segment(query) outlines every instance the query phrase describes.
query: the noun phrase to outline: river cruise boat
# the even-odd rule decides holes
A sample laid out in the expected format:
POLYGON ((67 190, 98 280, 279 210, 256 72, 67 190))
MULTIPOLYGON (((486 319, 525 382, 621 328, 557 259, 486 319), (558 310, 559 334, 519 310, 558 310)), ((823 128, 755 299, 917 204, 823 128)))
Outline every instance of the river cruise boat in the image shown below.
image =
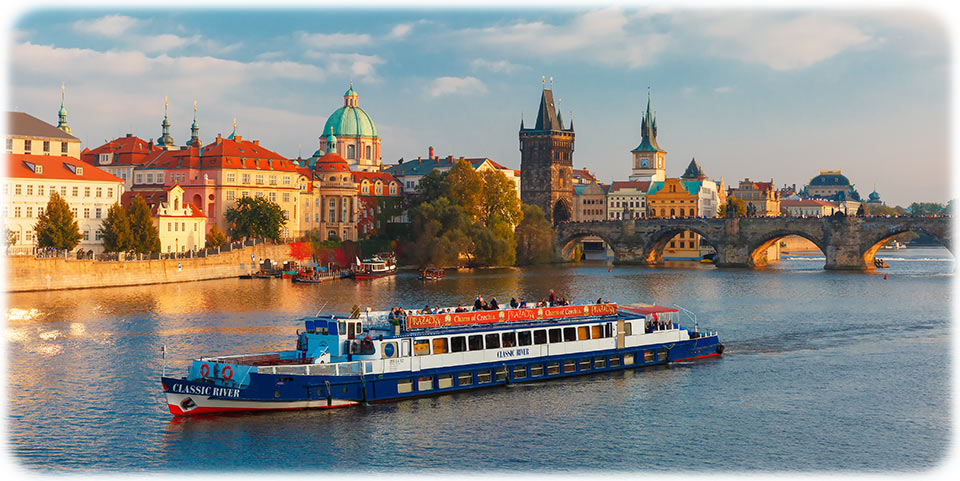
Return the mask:
POLYGON ((426 268, 418 275, 418 279, 424 281, 435 280, 439 280, 444 278, 445 272, 443 268, 426 268))
POLYGON ((378 255, 371 258, 358 261, 353 267, 351 271, 351 277, 358 279, 372 279, 396 274, 398 270, 395 260, 392 256, 382 256, 378 255))
POLYGON ((342 407, 363 403, 384 402, 515 383, 526 383, 578 375, 687 361, 721 355, 724 349, 715 332, 700 332, 693 314, 688 315, 695 329, 681 327, 678 309, 648 305, 590 304, 482 311, 429 314, 396 315, 389 312, 366 312, 361 319, 329 314, 302 320, 304 331, 298 330, 295 349, 269 353, 205 356, 193 360, 185 377, 175 378, 162 373, 161 382, 170 411, 174 416, 249 411, 342 407))

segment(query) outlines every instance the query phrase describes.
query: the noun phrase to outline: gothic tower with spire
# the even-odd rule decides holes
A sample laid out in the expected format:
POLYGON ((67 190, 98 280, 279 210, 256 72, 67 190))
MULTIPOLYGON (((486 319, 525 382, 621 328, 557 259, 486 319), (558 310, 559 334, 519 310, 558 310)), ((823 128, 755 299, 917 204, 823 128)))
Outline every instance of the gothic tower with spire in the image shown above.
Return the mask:
POLYGON ((164 103, 164 117, 161 125, 162 127, 162 136, 157 141, 157 145, 166 150, 177 150, 173 137, 170 134, 170 123, 168 119, 167 110, 168 105, 167 103, 167 99, 165 96, 164 103))
POLYGON ((656 141, 657 131, 656 116, 652 113, 650 95, 648 91, 648 101, 645 114, 642 120, 641 127, 642 140, 639 146, 632 150, 632 172, 629 178, 632 181, 665 181, 665 159, 666 151, 660 148, 656 141))
POLYGON ((70 134, 71 130, 67 123, 67 111, 64 106, 65 90, 65 84, 63 84, 62 87, 61 105, 58 114, 59 121, 57 127, 59 129, 65 133, 70 134))
POLYGON ((573 198, 572 161, 575 135, 572 126, 564 128, 561 117, 554 104, 552 88, 547 90, 545 82, 535 127, 528 129, 521 123, 519 134, 521 157, 521 201, 526 204, 538 205, 544 212, 547 219, 553 223, 571 220, 574 206, 573 198))
POLYGON ((194 101, 194 117, 193 122, 191 126, 191 135, 190 139, 187 143, 187 146, 200 147, 201 143, 199 137, 199 128, 197 118, 197 103, 198 102, 194 101))

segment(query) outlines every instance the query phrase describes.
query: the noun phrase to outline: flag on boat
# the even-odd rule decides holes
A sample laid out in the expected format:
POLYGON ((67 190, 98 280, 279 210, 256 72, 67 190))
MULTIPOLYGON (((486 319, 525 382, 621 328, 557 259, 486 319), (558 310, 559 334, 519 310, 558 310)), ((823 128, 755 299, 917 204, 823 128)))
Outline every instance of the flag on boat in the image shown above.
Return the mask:
POLYGON ((359 258, 357 256, 356 259, 356 265, 358 266, 362 266, 362 264, 359 258))

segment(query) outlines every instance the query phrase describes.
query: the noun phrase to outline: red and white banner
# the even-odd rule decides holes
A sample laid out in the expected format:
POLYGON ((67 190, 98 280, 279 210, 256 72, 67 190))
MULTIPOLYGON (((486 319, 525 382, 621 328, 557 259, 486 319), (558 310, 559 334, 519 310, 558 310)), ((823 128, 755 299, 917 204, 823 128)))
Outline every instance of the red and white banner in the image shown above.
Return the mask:
POLYGON ((560 306, 552 307, 517 309, 422 315, 409 315, 406 319, 406 329, 416 329, 444 327, 505 322, 530 321, 548 319, 571 318, 592 316, 613 315, 617 314, 617 304, 596 304, 594 305, 560 306))

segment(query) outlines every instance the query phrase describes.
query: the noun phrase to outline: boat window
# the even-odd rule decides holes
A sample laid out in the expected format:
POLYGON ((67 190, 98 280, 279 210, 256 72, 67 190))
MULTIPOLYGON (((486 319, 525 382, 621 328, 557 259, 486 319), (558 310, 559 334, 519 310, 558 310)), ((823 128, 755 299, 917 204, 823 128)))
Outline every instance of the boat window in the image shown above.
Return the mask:
POLYGON ((506 348, 509 347, 515 347, 517 343, 516 342, 516 334, 513 332, 509 332, 507 333, 503 333, 501 337, 502 337, 502 347, 506 348))
POLYGON ((549 375, 558 374, 559 372, 559 363, 557 362, 552 362, 554 363, 549 363, 547 366, 547 374, 549 375))
POLYGON ((458 373, 458 385, 462 386, 473 385, 473 373, 469 372, 458 373))
POLYGON ((564 341, 568 342, 577 340, 576 332, 576 328, 572 327, 567 327, 563 329, 563 333, 564 341))
POLYGON ((595 368, 604 368, 606 365, 606 361, 605 357, 596 357, 595 360, 594 364, 595 368))
POLYGON ((418 379, 418 391, 425 391, 433 389, 433 376, 429 377, 423 377, 418 379))
POLYGON ((481 350, 483 349, 483 339, 482 335, 473 335, 468 337, 468 346, 470 351, 481 350))
POLYGON ((604 332, 604 336, 602 337, 613 337, 613 324, 611 323, 606 323, 604 327, 605 327, 604 332))
POLYGON ((549 329, 549 339, 550 343, 556 343, 561 342, 562 339, 561 328, 549 329))
POLYGON ((610 357, 609 366, 612 367, 616 367, 620 365, 620 357, 618 356, 612 356, 610 357))
POLYGON ((654 352, 652 351, 645 351, 644 354, 644 362, 650 362, 654 360, 654 352))
POLYGON ((600 325, 594 325, 592 326, 591 327, 591 338, 596 339, 602 338, 602 326, 600 325))
POLYGON ((467 350, 466 342, 466 338, 463 336, 459 336, 455 337, 450 337, 450 352, 462 352, 467 350))
POLYGON ((563 371, 566 373, 574 372, 576 369, 576 361, 570 360, 569 361, 565 361, 563 367, 563 371))
POLYGON ((484 371, 479 371, 477 374, 477 384, 489 383, 492 379, 491 370, 486 370, 484 371))
POLYGON ((532 338, 531 331, 522 331, 517 333, 518 339, 518 346, 528 346, 532 344, 532 338))
POLYGON ((515 366, 513 369, 513 378, 516 379, 522 379, 527 377, 527 370, 526 366, 515 366))
POLYGON ((581 326, 577 328, 577 336, 578 340, 589 340, 590 338, 589 327, 587 326, 581 326))
POLYGON ((357 334, 361 334, 362 332, 362 322, 357 322, 353 325, 355 325, 355 333, 357 334))
POLYGON ((442 354, 448 352, 447 345, 447 338, 436 338, 432 340, 433 350, 433 354, 442 354))
POLYGON ((587 359, 581 359, 579 362, 579 367, 580 371, 589 370, 591 366, 591 361, 588 357, 587 359))
POLYGON ((633 334, 632 333, 632 323, 630 322, 625 322, 624 325, 624 335, 628 336, 633 334))
POLYGON ((437 384, 440 389, 453 387, 452 374, 447 374, 443 375, 437 375, 437 384))
POLYGON ((412 387, 413 385, 412 380, 409 379, 397 380, 397 393, 407 393, 412 392, 412 387))
POLYGON ((410 355, 410 341, 411 340, 407 339, 401 341, 401 356, 404 357, 409 357, 410 355))
POLYGON ((384 342, 381 344, 382 350, 382 358, 396 358, 398 353, 397 344, 398 343, 390 341, 392 342, 384 342))
POLYGON ((508 372, 506 367, 496 368, 496 379, 499 383, 500 382, 507 380, 507 376, 508 372))
POLYGON ((534 344, 539 345, 547 343, 547 332, 543 329, 533 331, 534 344))
POLYGON ((530 368, 530 373, 531 377, 538 377, 543 375, 543 366, 542 364, 538 364, 536 365, 532 365, 530 368))
POLYGON ((346 333, 346 323, 343 321, 339 321, 338 324, 339 328, 338 331, 342 333, 346 333))
POLYGON ((430 355, 430 344, 429 340, 414 340, 414 354, 417 356, 430 355))
POLYGON ((485 335, 485 344, 487 349, 495 349, 500 347, 499 338, 498 334, 492 333, 485 335))
POLYGON ((663 361, 667 360, 667 351, 663 350, 657 352, 657 360, 659 361, 663 361))
POLYGON ((625 353, 623 363, 624 361, 624 365, 630 365, 634 364, 634 354, 626 354, 625 353))

